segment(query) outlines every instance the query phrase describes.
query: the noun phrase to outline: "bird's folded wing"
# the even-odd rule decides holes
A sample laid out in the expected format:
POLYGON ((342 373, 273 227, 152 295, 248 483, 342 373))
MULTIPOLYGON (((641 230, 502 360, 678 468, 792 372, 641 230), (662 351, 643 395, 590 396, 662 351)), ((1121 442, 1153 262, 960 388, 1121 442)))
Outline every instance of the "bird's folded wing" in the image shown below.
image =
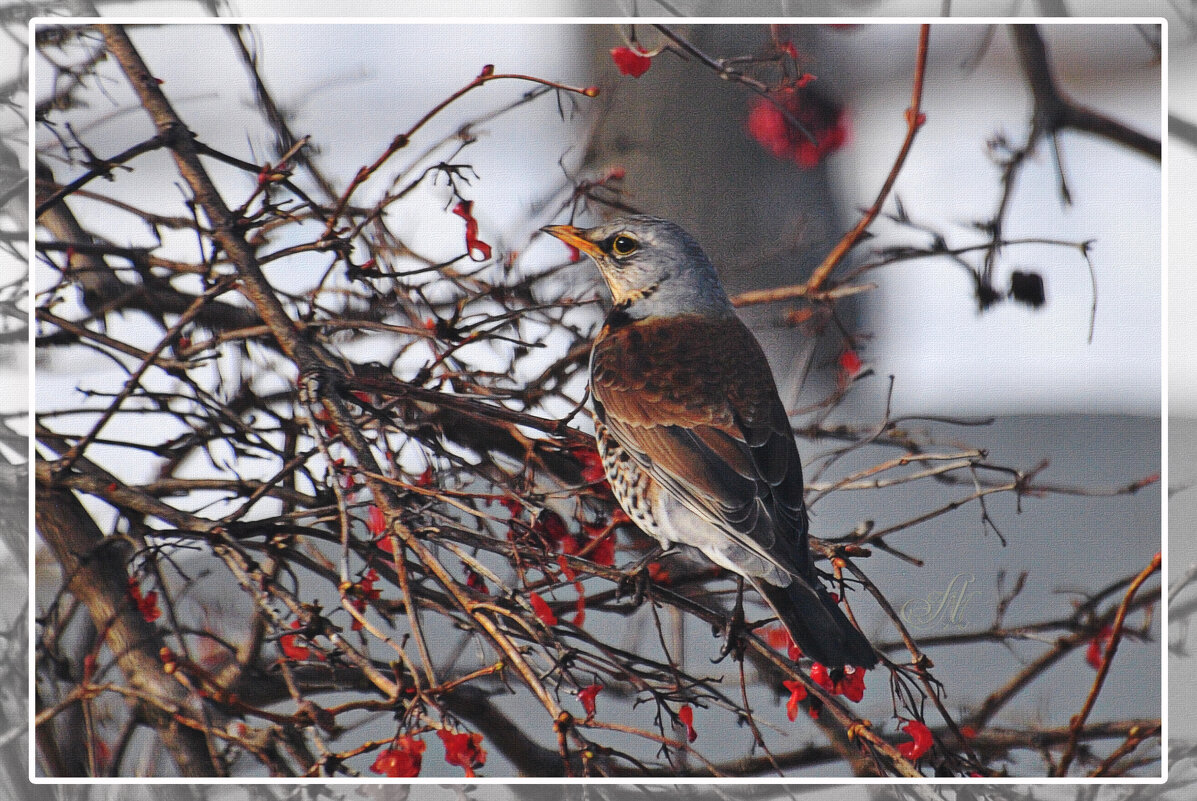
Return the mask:
POLYGON ((708 321, 696 317, 640 322, 603 332, 592 353, 591 378, 596 414, 630 455, 679 502, 726 533, 730 538, 792 574, 808 576, 807 524, 799 456, 766 359, 749 331, 738 320, 708 321))

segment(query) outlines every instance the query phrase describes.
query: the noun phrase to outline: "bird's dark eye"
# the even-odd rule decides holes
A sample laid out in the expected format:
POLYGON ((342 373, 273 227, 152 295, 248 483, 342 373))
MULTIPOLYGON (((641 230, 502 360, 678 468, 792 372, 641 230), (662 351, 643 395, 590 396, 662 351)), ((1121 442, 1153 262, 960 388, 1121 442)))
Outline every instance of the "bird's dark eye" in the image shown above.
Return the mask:
POLYGON ((625 234, 619 234, 613 241, 611 247, 611 252, 617 257, 625 257, 630 255, 638 249, 639 245, 638 241, 632 236, 625 234))

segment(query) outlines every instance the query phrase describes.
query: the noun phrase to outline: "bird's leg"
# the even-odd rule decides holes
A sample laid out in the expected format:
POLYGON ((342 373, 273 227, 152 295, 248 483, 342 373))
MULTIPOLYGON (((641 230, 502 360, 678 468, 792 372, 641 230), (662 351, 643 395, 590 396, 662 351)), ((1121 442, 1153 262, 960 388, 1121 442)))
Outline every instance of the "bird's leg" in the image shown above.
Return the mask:
POLYGON ((737 586, 736 601, 730 617, 725 624, 723 632, 725 639, 718 658, 712 661, 717 663, 730 654, 737 662, 742 660, 747 644, 746 636, 747 630, 743 604, 744 577, 737 575, 737 586))
POLYGON ((623 594, 625 587, 630 588, 636 603, 642 603, 649 584, 652 579, 647 569, 650 564, 673 550, 658 543, 643 556, 621 570, 622 576, 617 590, 619 597, 623 594))

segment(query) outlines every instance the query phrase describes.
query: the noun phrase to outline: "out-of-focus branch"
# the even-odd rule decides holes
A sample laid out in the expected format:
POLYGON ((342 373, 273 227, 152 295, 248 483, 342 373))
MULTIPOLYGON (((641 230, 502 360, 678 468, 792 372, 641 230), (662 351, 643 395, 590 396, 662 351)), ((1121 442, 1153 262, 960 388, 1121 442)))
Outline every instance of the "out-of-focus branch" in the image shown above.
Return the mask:
POLYGON ((1055 771, 1056 776, 1066 776, 1075 754, 1079 736, 1108 675, 1111 663, 1122 635, 1126 617, 1131 604, 1136 594, 1145 581, 1161 569, 1162 561, 1162 553, 1157 552, 1149 564, 1132 581, 1117 611, 1103 658, 1091 688, 1081 709, 1073 718, 1070 724, 1071 734, 1055 771))
POLYGON ((867 232, 869 227, 880 212, 901 170, 915 137, 925 121, 925 116, 921 110, 921 102, 926 69, 930 24, 920 26, 910 104, 905 111, 906 133, 893 164, 874 201, 857 222, 834 246, 803 284, 789 287, 740 293, 733 300, 734 305, 743 306, 809 296, 819 291, 834 269, 867 232))
POLYGON ((1139 132, 1116 120, 1071 100, 1059 89, 1052 70, 1046 45, 1036 25, 1016 24, 1009 27, 1018 50, 1019 60, 1034 98, 1034 115, 1037 126, 1043 134, 1054 137, 1060 131, 1070 129, 1099 136, 1143 154, 1158 161, 1161 157, 1161 144, 1158 139, 1139 132))
POLYGON ((160 701, 155 704, 141 703, 138 713, 154 725, 183 776, 197 778, 221 775, 225 772, 218 758, 210 749, 203 733, 175 722, 171 714, 177 710, 195 717, 194 701, 177 681, 165 672, 158 652, 166 645, 157 629, 142 618, 127 595, 126 560, 122 541, 104 537, 80 503, 69 490, 54 488, 48 463, 38 463, 35 496, 35 523, 43 541, 51 548, 64 574, 67 589, 85 604, 97 629, 103 636, 131 687, 160 701))
POLYGON ((1169 114, 1168 119, 1168 128, 1169 136, 1177 138, 1190 146, 1197 147, 1197 125, 1191 121, 1183 118, 1175 114, 1169 114))

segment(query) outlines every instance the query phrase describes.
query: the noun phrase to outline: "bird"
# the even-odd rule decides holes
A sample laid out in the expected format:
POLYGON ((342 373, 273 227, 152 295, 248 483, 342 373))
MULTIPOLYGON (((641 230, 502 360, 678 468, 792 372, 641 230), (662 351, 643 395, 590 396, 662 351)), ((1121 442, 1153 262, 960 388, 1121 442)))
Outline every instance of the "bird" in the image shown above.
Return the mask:
POLYGON ((629 517, 667 551, 678 545, 701 552, 712 562, 742 577, 764 597, 803 653, 828 668, 874 667, 878 654, 826 591, 814 568, 808 542, 809 519, 805 502, 801 458, 765 352, 737 315, 713 265, 693 237, 675 222, 639 214, 585 229, 569 225, 546 226, 540 230, 572 246, 595 262, 611 293, 613 304, 592 346, 589 368, 596 445, 614 496, 629 517))

